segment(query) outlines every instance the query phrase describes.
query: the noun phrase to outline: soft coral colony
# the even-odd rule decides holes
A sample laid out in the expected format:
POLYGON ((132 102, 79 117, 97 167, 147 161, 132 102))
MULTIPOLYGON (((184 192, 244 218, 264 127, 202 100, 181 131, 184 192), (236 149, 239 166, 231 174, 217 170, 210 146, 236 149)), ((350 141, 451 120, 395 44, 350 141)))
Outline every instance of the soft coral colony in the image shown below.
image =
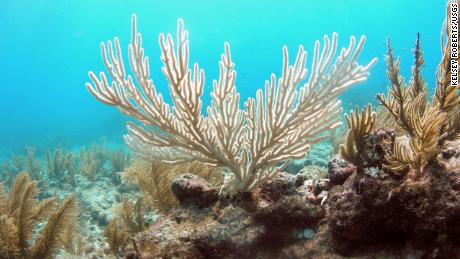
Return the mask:
POLYGON ((134 75, 127 75, 118 39, 101 45, 102 57, 109 76, 102 72, 98 76, 90 71, 92 84, 88 83, 87 88, 98 100, 108 105, 116 106, 121 112, 132 117, 153 130, 134 124, 128 124, 128 133, 124 138, 136 155, 148 159, 158 159, 171 163, 195 161, 224 168, 228 173, 220 192, 223 196, 249 192, 274 177, 285 168, 290 160, 304 157, 312 145, 327 138, 326 132, 337 128, 340 124, 340 102, 336 99, 343 91, 356 84, 366 80, 376 58, 363 67, 357 61, 366 39, 362 36, 358 43, 352 36, 348 48, 342 48, 337 56, 337 34, 324 37, 324 47, 317 41, 314 48, 310 74, 306 68, 307 54, 303 46, 299 47, 294 63, 290 65, 287 47, 283 47, 283 67, 279 78, 274 74, 265 83, 265 89, 257 91, 256 98, 249 98, 241 109, 240 96, 236 89, 236 74, 231 57, 230 46, 226 43, 220 63, 220 78, 213 81, 212 101, 204 116, 202 112, 202 98, 205 81, 205 72, 196 64, 189 68, 189 51, 188 32, 184 30, 182 20, 178 21, 177 38, 175 44, 171 35, 160 34, 159 40, 163 65, 162 71, 167 80, 173 106, 168 104, 157 90, 150 76, 149 60, 144 54, 141 35, 136 31, 136 16, 133 16, 131 42, 128 50, 129 66, 134 75))

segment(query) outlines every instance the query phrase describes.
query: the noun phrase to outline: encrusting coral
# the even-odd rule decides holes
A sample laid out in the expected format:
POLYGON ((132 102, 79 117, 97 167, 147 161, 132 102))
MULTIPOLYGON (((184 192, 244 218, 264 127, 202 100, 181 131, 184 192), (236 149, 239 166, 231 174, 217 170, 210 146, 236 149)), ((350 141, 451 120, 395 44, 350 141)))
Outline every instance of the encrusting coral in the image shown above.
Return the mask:
POLYGON ((305 157, 311 145, 327 138, 326 132, 339 126, 340 102, 336 99, 344 90, 367 79, 369 70, 376 61, 375 59, 365 66, 360 66, 357 62, 365 41, 363 36, 358 43, 351 37, 349 48, 342 48, 336 60, 337 44, 337 34, 333 34, 332 38, 324 37, 324 46, 321 51, 318 40, 315 44, 311 71, 308 82, 301 84, 307 76, 306 55, 304 48, 300 46, 293 66, 289 65, 288 50, 283 47, 283 66, 280 79, 273 74, 270 81, 266 81, 264 91, 258 90, 255 99, 249 97, 244 110, 240 110, 240 97, 235 85, 236 75, 231 57, 229 44, 225 44, 225 50, 220 62, 220 78, 213 82, 212 103, 207 109, 207 116, 202 115, 202 97, 204 86, 204 71, 196 64, 189 69, 188 31, 184 31, 182 20, 178 21, 177 46, 173 41, 172 36, 160 34, 161 58, 164 65, 162 71, 168 81, 173 107, 166 103, 150 78, 149 59, 144 56, 144 50, 141 45, 142 37, 136 30, 136 17, 133 15, 131 43, 129 47, 129 64, 134 76, 127 76, 118 39, 114 40, 115 51, 110 40, 107 45, 101 44, 102 58, 112 81, 109 82, 105 73, 101 73, 99 79, 93 72, 89 73, 92 83, 86 85, 91 94, 105 104, 115 106, 123 113, 134 118, 146 126, 156 128, 150 131, 131 123, 127 125, 129 133, 125 138, 126 142, 136 154, 150 160, 155 158, 170 163, 196 161, 224 168, 230 172, 221 190, 221 195, 231 195, 250 191, 262 183, 272 178, 288 164, 289 160, 305 157))
POLYGON ((71 245, 64 243, 69 240, 65 237, 69 235, 68 231, 72 231, 78 212, 78 206, 76 198, 72 196, 66 199, 57 207, 55 198, 49 198, 39 202, 37 198, 39 192, 36 181, 31 180, 27 173, 19 174, 8 196, 0 186, 0 258, 52 258, 61 249, 71 245), (46 222, 39 233, 34 233, 39 223, 46 222))

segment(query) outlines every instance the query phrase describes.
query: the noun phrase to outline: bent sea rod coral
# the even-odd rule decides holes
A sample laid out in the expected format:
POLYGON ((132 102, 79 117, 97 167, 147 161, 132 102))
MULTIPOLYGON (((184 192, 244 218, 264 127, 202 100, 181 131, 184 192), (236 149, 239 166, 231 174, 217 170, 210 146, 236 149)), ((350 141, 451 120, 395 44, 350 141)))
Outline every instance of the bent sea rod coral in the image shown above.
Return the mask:
POLYGON ((220 191, 223 197, 251 191, 261 184, 273 178, 293 159, 304 157, 312 145, 327 138, 326 132, 340 126, 340 102, 336 99, 343 91, 356 84, 366 80, 376 59, 371 60, 366 66, 356 63, 365 42, 364 36, 358 42, 351 36, 349 47, 340 50, 337 57, 337 34, 324 37, 324 45, 321 50, 319 41, 315 43, 311 71, 308 77, 306 65, 307 54, 303 46, 299 47, 294 64, 289 64, 288 47, 283 47, 283 68, 279 78, 272 74, 271 79, 266 81, 264 90, 258 90, 255 98, 249 98, 244 105, 245 109, 240 109, 240 96, 236 89, 236 74, 230 51, 230 45, 226 43, 220 63, 220 78, 213 81, 212 102, 206 110, 206 117, 202 112, 202 98, 206 73, 196 64, 189 68, 189 51, 188 32, 184 30, 182 19, 178 23, 176 44, 171 35, 160 35, 159 40, 163 65, 162 71, 167 80, 173 106, 169 105, 157 90, 150 76, 149 58, 144 56, 141 36, 136 29, 136 16, 133 16, 131 42, 128 49, 129 64, 134 76, 127 75, 118 39, 101 45, 102 57, 108 73, 101 72, 99 76, 90 71, 91 82, 86 85, 93 96, 104 104, 115 106, 123 113, 134 118, 151 130, 132 123, 128 124, 128 133, 124 138, 135 154, 149 160, 158 159, 170 163, 197 161, 228 170, 227 177, 220 191))

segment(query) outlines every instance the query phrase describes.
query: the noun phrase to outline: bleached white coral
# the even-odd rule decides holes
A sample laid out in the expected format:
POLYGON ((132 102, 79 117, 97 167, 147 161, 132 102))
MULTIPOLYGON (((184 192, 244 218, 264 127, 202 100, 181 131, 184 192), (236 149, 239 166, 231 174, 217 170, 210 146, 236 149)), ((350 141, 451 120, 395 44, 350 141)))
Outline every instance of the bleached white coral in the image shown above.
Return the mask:
POLYGON ((169 84, 169 90, 173 104, 172 109, 157 90, 150 76, 149 60, 144 54, 141 35, 136 31, 136 16, 132 17, 132 35, 128 53, 130 67, 134 76, 127 75, 122 58, 119 41, 115 38, 114 45, 109 41, 107 45, 101 43, 102 57, 111 81, 109 82, 105 73, 101 72, 98 78, 92 71, 89 74, 93 84, 87 83, 88 90, 100 101, 108 105, 116 106, 121 112, 136 119, 150 129, 134 124, 128 124, 128 133, 125 137, 126 142, 135 153, 147 159, 160 159, 165 162, 174 163, 196 160, 212 165, 226 168, 230 173, 221 190, 221 194, 231 195, 251 190, 283 169, 290 160, 305 157, 311 145, 326 138, 325 132, 338 127, 340 123, 340 102, 336 99, 344 90, 367 79, 369 70, 376 61, 374 58, 367 66, 360 66, 357 62, 366 38, 362 36, 358 44, 352 36, 348 48, 343 48, 336 59, 337 33, 333 34, 331 39, 325 35, 322 51, 318 40, 315 44, 312 66, 308 81, 303 83, 307 76, 306 60, 308 55, 301 45, 293 65, 289 64, 287 47, 283 47, 283 67, 280 79, 273 74, 270 81, 266 81, 264 91, 258 90, 255 98, 249 98, 241 110, 240 97, 235 85, 236 74, 230 52, 230 46, 226 43, 220 63, 220 78, 213 81, 212 102, 207 109, 207 116, 202 114, 202 96, 206 73, 195 63, 190 69, 189 58, 188 32, 184 31, 182 19, 178 21, 177 39, 175 44, 172 36, 160 34, 161 59, 164 65, 162 71, 169 84))

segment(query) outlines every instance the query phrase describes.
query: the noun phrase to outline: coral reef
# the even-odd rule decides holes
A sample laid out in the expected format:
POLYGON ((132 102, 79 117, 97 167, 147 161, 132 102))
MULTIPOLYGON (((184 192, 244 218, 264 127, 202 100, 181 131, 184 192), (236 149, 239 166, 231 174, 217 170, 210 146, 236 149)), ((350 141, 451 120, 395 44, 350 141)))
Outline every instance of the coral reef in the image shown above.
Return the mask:
MULTIPOLYGON (((271 253, 288 243, 295 241, 298 237, 295 233, 302 232, 302 238, 311 237, 311 233, 325 214, 324 208, 320 205, 321 199, 315 194, 313 186, 301 176, 294 176, 284 173, 280 173, 273 179, 259 186, 252 194, 232 199, 217 200, 217 188, 213 188, 215 200, 211 200, 206 204, 190 202, 184 203, 170 214, 158 219, 150 229, 140 235, 136 235, 134 239, 136 250, 127 253, 135 254, 141 258, 169 258, 173 257, 188 258, 267 258, 273 258, 271 253)), ((197 188, 197 186, 208 186, 206 180, 181 175, 175 182, 180 182, 180 194, 187 192, 189 201, 203 201, 203 197, 209 196, 209 188, 197 188)))
POLYGON ((262 90, 241 109, 235 85, 236 74, 227 43, 220 64, 220 78, 215 82, 206 116, 201 112, 205 73, 197 65, 189 69, 188 33, 179 20, 176 44, 169 34, 160 36, 161 58, 173 105, 167 104, 150 79, 149 61, 145 55, 133 16, 132 38, 128 53, 133 77, 126 75, 118 40, 101 48, 108 75, 90 73, 92 84, 87 85, 90 92, 103 103, 114 106, 144 125, 129 124, 126 142, 134 152, 134 159, 122 149, 109 149, 104 141, 76 150, 66 150, 59 146, 46 152, 39 152, 32 146, 26 148, 26 155, 12 155, 11 161, 3 163, 0 187, 0 258, 113 257, 120 258, 308 258, 460 258, 460 88, 450 83, 449 19, 442 33, 442 59, 436 72, 436 87, 431 97, 422 74, 424 59, 419 34, 413 49, 414 61, 410 80, 406 83, 400 72, 400 61, 395 55, 388 39, 386 61, 389 83, 388 93, 376 96, 380 107, 375 110, 369 105, 346 114, 347 131, 339 131, 340 104, 336 97, 350 86, 365 80, 374 61, 363 67, 356 63, 365 40, 350 39, 350 47, 342 49, 336 59, 337 36, 325 37, 324 48, 315 43, 311 75, 307 81, 306 53, 301 45, 293 65, 289 64, 287 48, 283 48, 283 68, 278 79, 274 74, 262 90))
POLYGON ((132 117, 153 130, 147 130, 135 124, 128 124, 129 133, 125 138, 126 142, 136 154, 150 160, 154 158, 171 163, 184 162, 196 160, 210 165, 222 167, 229 171, 225 182, 220 191, 222 195, 234 195, 252 190, 264 182, 272 178, 286 166, 290 160, 304 157, 312 145, 327 138, 326 133, 340 126, 340 102, 336 99, 343 91, 354 85, 367 79, 369 70, 375 62, 375 58, 366 66, 360 66, 357 62, 365 40, 364 36, 357 44, 353 36, 348 48, 343 48, 335 60, 337 49, 337 34, 333 34, 332 39, 324 36, 324 46, 321 51, 318 40, 315 44, 312 67, 309 80, 301 86, 303 80, 307 78, 306 55, 303 46, 300 46, 294 64, 290 66, 287 47, 283 47, 283 67, 280 79, 272 74, 271 81, 266 80, 265 91, 258 90, 255 99, 249 97, 244 110, 240 110, 239 95, 235 87, 236 74, 231 57, 229 44, 225 44, 225 50, 220 62, 220 78, 213 82, 212 103, 207 109, 207 116, 202 115, 202 97, 204 86, 204 72, 195 64, 193 69, 189 68, 188 32, 184 30, 182 21, 179 19, 176 46, 171 35, 160 35, 161 59, 164 66, 162 70, 168 82, 173 108, 165 102, 150 78, 149 60, 144 55, 144 50, 141 45, 142 37, 136 30, 136 17, 133 15, 131 42, 129 46, 129 59, 134 78, 127 75, 122 59, 119 41, 115 38, 113 47, 109 40, 108 45, 101 44, 102 58, 109 74, 101 73, 99 77, 91 71, 89 75, 93 82, 86 85, 93 96, 104 104, 115 106, 123 113, 132 117))
MULTIPOLYGON (((31 168, 30 165, 34 165, 35 171, 40 173, 32 176, 27 172, 30 178, 37 177, 35 185, 43 191, 35 195, 37 199, 43 201, 51 197, 60 200, 65 200, 70 194, 74 194, 75 199, 79 200, 80 213, 77 227, 70 224, 66 225, 66 232, 61 235, 62 241, 56 256, 61 257, 71 257, 76 256, 89 257, 93 256, 100 257, 108 256, 110 252, 109 244, 103 234, 110 220, 118 215, 116 211, 112 211, 110 207, 117 207, 116 203, 121 203, 124 199, 135 200, 141 196, 137 191, 131 190, 114 179, 119 179, 116 171, 126 166, 129 155, 119 153, 123 151, 113 151, 103 140, 88 147, 84 147, 79 150, 67 150, 59 145, 46 151, 35 152, 35 148, 26 148, 27 153, 23 155, 11 155, 11 161, 7 161, 3 164, 1 178, 4 183, 4 192, 13 190, 15 179, 21 174, 16 170, 31 168), (90 159, 95 159, 100 165, 97 171, 87 171, 94 176, 92 181, 85 176, 80 174, 81 168, 86 163, 92 163, 90 159), (89 161, 81 161, 79 154, 82 149, 89 161)), ((2 224, 5 228, 5 233, 1 233, 0 242, 2 247, 7 244, 11 244, 11 239, 15 238, 14 231, 10 229, 13 225, 5 226, 9 222, 15 224, 13 219, 7 216, 2 216, 2 224)), ((38 237, 38 233, 43 230, 46 222, 40 221, 34 229, 33 240, 38 237)), ((145 211, 144 215, 149 224, 152 219, 153 212, 145 211)), ((43 240, 52 246, 56 245, 49 242, 54 240, 43 240)), ((4 194, 1 198, 8 197, 4 194)), ((4 210, 0 209, 2 215, 4 210)), ((59 231, 59 226, 55 229, 59 231)))
MULTIPOLYGON (((446 60, 448 47, 443 46, 443 59, 437 71, 437 84, 435 93, 430 103, 428 96, 427 87, 421 75, 423 57, 418 34, 414 49, 414 62, 411 79, 408 85, 404 85, 404 80, 399 73, 399 60, 394 57, 388 40, 387 73, 390 82, 389 93, 386 98, 382 93, 376 97, 387 113, 376 117, 376 124, 384 127, 373 131, 369 130, 357 140, 365 143, 361 147, 372 147, 371 149, 357 148, 354 153, 359 155, 359 160, 342 152, 343 156, 348 162, 338 160, 331 164, 331 181, 339 177, 340 181, 334 181, 337 185, 329 191, 328 201, 329 215, 329 226, 334 242, 335 250, 347 256, 354 256, 375 246, 390 247, 404 255, 404 251, 411 250, 414 258, 457 258, 460 253, 458 221, 460 217, 460 195, 458 185, 460 178, 457 155, 460 150, 458 135, 460 128, 458 121, 458 102, 460 95, 458 87, 450 87, 447 79, 440 77, 447 75, 450 68, 446 60), (386 118, 394 121, 389 123, 378 122, 379 118, 386 118), (397 125, 397 130, 391 129, 391 125, 397 125), (356 173, 351 169, 357 166, 356 173)), ((349 124, 350 131, 357 127, 349 124)), ((369 127, 375 123, 368 122, 369 127)))
MULTIPOLYGON (((351 175, 341 186, 337 186, 330 191, 328 203, 330 214, 329 218, 331 231, 336 242, 336 249, 346 254, 352 254, 370 244, 392 244, 403 248, 406 244, 417 248, 420 254, 426 255, 433 253, 439 254, 433 258, 454 258, 460 251, 459 246, 452 246, 458 239, 459 230, 456 223, 460 217, 460 193, 457 185, 460 180, 460 175, 455 165, 456 161, 449 156, 440 159, 444 166, 440 166, 438 162, 427 165, 422 173, 418 178, 406 177, 402 178, 396 177, 391 171, 368 168, 361 169, 364 173, 351 175), (447 170, 444 168, 455 168, 447 170)), ((460 150, 451 148, 442 152, 454 155, 460 150)), ((351 165, 344 163, 341 168, 345 169, 351 165)))
MULTIPOLYGON (((441 152, 438 158, 440 164, 431 164, 425 168, 426 172, 419 178, 397 177, 388 169, 373 167, 360 168, 344 160, 332 159, 330 170, 330 181, 324 179, 312 180, 306 175, 293 175, 282 173, 257 188, 250 194, 240 195, 230 199, 218 198, 216 187, 212 190, 204 179, 180 175, 177 180, 180 191, 173 192, 179 196, 186 193, 187 200, 169 214, 163 215, 146 231, 134 237, 134 245, 125 252, 125 256, 138 256, 142 258, 178 257, 189 258, 370 258, 456 258, 460 251, 458 244, 460 230, 457 226, 460 218, 460 175, 459 170, 460 142, 448 142, 449 148, 441 152), (210 200, 203 197, 215 197, 210 200)), ((374 146, 387 145, 387 140, 373 135, 383 135, 382 129, 366 138, 374 146)), ((371 164, 378 158, 385 162, 385 156, 368 154, 362 164, 371 164)), ((377 152, 380 148, 368 149, 368 153, 377 152)))
MULTIPOLYGON (((184 200, 174 195, 179 188, 171 188, 171 186, 176 186, 175 178, 184 174, 190 177, 198 177, 207 183, 209 181, 209 188, 213 189, 215 198, 213 202, 217 201, 218 186, 221 186, 223 182, 223 176, 218 168, 207 165, 197 162, 173 165, 158 161, 148 162, 135 158, 121 175, 122 181, 122 186, 127 186, 129 191, 138 195, 128 196, 117 204, 112 205, 112 214, 107 224, 102 225, 105 229, 103 233, 108 244, 108 248, 105 252, 114 256, 128 256, 129 252, 133 247, 132 238, 137 234, 145 230, 153 221, 159 215, 166 215, 179 206, 184 200)), ((206 200, 194 199, 199 203, 203 204, 206 200)))
POLYGON ((369 104, 360 114, 358 109, 346 116, 348 129, 345 142, 340 148, 340 154, 329 162, 328 179, 312 179, 306 174, 293 175, 281 172, 252 188, 250 192, 239 192, 231 197, 217 196, 217 190, 203 179, 188 175, 181 175, 172 183, 173 192, 180 201, 179 207, 173 208, 169 214, 163 215, 147 230, 135 236, 131 250, 125 253, 127 258, 139 257, 145 258, 354 258, 459 258, 460 251, 460 142, 458 138, 460 127, 458 120, 460 93, 456 87, 449 88, 449 56, 445 53, 450 47, 443 45, 443 59, 437 71, 437 84, 434 96, 430 100, 426 84, 421 75, 423 56, 418 35, 414 49, 414 62, 411 79, 406 86, 399 70, 399 61, 394 56, 388 40, 387 73, 390 83, 388 95, 380 94, 377 98, 382 107, 375 113, 369 104))

